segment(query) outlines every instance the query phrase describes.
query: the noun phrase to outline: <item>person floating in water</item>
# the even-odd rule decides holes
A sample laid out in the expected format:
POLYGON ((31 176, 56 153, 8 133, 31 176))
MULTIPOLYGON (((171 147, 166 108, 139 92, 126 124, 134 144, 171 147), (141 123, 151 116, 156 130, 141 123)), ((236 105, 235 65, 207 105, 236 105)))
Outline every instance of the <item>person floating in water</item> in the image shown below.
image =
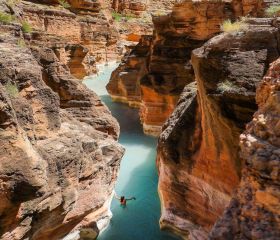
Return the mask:
POLYGON ((126 206, 127 201, 133 200, 137 200, 136 199, 135 197, 128 198, 125 198, 125 196, 117 197, 119 196, 115 193, 114 195, 116 199, 118 199, 120 202, 121 206, 126 206))

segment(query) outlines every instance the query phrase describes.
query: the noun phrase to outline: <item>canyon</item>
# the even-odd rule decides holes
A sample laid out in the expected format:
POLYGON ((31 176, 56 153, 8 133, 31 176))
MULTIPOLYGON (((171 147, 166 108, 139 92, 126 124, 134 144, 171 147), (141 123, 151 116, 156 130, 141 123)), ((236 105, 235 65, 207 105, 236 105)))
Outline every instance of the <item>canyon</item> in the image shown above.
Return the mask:
POLYGON ((144 132, 148 134, 157 136, 160 134, 162 126, 174 109, 181 93, 186 84, 194 81, 194 71, 190 62, 192 50, 202 46, 208 40, 216 34, 220 32, 220 25, 224 20, 229 19, 233 20, 245 15, 260 16, 263 14, 263 10, 262 1, 252 1, 244 6, 240 1, 203 1, 199 2, 195 1, 181 1, 181 3, 175 4, 172 11, 169 15, 162 15, 154 16, 153 20, 154 26, 154 33, 150 38, 144 36, 139 43, 139 46, 135 48, 123 58, 119 68, 114 72, 108 85, 108 91, 113 98, 118 101, 126 102, 130 105, 138 105, 140 109, 140 114, 143 125, 144 132))
POLYGON ((213 38, 201 47, 193 51, 191 60, 195 71, 197 93, 193 86, 187 85, 175 111, 164 126, 159 141, 158 149, 159 181, 159 189, 164 211, 161 220, 162 228, 174 227, 184 235, 190 234, 193 239, 203 234, 205 238, 213 225, 225 209, 239 183, 244 162, 239 154, 239 136, 245 128, 245 124, 249 122, 257 108, 255 101, 256 86, 260 83, 270 63, 279 57, 278 43, 279 35, 279 29, 274 27, 271 21, 251 19, 247 30, 240 34, 231 34, 225 33, 213 38), (184 205, 178 204, 184 201, 184 205))
MULTIPOLYGON (((161 228, 173 231, 187 239, 206 239, 214 224, 223 213, 239 184, 246 159, 240 157, 239 137, 257 109, 255 98, 256 88, 260 83, 270 64, 279 57, 279 20, 265 18, 264 10, 277 2, 274 1, 252 1, 248 2, 238 1, 212 1, 184 1, 174 5, 171 15, 154 16, 154 34, 150 36, 142 36, 138 45, 125 55, 120 65, 112 75, 107 89, 113 99, 138 108, 145 133, 157 137, 160 133, 157 158, 159 177, 159 193, 162 205, 161 228), (243 16, 248 16, 242 19, 247 28, 239 33, 226 33, 213 37, 221 32, 220 26, 225 19, 237 19, 243 16)), ((270 221, 277 221, 273 228, 272 240, 279 236, 279 214, 274 212, 270 221)), ((247 237, 251 239, 253 230, 251 225, 247 230, 247 237)), ((265 227, 257 237, 266 239, 265 227)), ((220 235, 218 239, 230 239, 231 232, 226 235, 220 235)))
POLYGON ((71 73, 72 66, 77 62, 82 66, 84 50, 84 46, 78 44, 79 39, 73 39, 76 30, 80 29, 74 21, 75 16, 62 10, 43 9, 33 3, 22 2, 12 8, 4 1, 0 1, 0 9, 8 14, 14 13, 31 22, 36 29, 43 28, 29 33, 23 33, 21 24, 15 21, 8 23, 0 24, 0 70, 0 142, 1 147, 0 158, 0 238, 5 240, 26 239, 60 239, 70 233, 74 233, 81 238, 95 238, 108 223, 111 217, 110 204, 115 183, 124 149, 117 141, 120 129, 118 123, 112 116, 108 109, 101 101, 98 96, 89 90, 77 79, 71 73), (65 58, 60 54, 64 51, 71 56, 69 62, 63 62, 65 58))
POLYGON ((118 141, 122 130, 105 103, 81 82, 84 77, 98 72, 98 65, 118 60, 120 64, 112 73, 107 89, 113 101, 123 103, 138 110, 144 133, 158 137, 156 162, 159 177, 158 186, 161 208, 160 228, 174 233, 184 239, 196 240, 213 239, 280 239, 279 135, 280 128, 280 17, 266 17, 265 10, 271 6, 278 6, 278 0, 224 0, 220 1, 196 0, 171 1, 85 0, 60 1, 56 0, 8 1, 0 0, 0 12, 12 16, 11 21, 0 22, 0 140, 1 144, 0 161, 0 240, 23 239, 95 239, 108 224, 112 216, 110 209, 113 192, 119 173, 120 163, 125 151, 118 141), (241 22, 238 31, 222 31, 222 24, 226 20, 241 22), (33 28, 26 30, 24 24, 33 28))

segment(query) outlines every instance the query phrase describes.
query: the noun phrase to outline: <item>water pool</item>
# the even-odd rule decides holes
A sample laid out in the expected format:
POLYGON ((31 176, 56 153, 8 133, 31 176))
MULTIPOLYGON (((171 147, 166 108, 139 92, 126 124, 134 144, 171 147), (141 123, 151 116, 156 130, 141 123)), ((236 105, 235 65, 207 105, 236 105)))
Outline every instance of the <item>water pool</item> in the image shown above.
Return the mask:
POLYGON ((155 164, 157 139, 143 134, 142 127, 140 123, 137 109, 130 108, 123 104, 112 102, 110 97, 107 92, 105 87, 109 80, 111 73, 118 65, 112 63, 107 66, 103 66, 99 75, 86 78, 84 82, 88 87, 96 92, 100 96, 102 100, 109 108, 114 116, 118 121, 121 128, 121 132, 119 142, 126 148, 126 152, 122 160, 119 176, 115 189, 118 195, 123 195, 127 197, 136 196, 136 201, 129 201, 126 208, 122 208, 117 200, 114 199, 111 206, 111 210, 113 214, 111 221, 107 229, 103 231, 97 240, 174 240, 178 238, 166 232, 160 231, 159 227, 160 209, 160 204, 157 189, 158 181, 158 177, 155 164))

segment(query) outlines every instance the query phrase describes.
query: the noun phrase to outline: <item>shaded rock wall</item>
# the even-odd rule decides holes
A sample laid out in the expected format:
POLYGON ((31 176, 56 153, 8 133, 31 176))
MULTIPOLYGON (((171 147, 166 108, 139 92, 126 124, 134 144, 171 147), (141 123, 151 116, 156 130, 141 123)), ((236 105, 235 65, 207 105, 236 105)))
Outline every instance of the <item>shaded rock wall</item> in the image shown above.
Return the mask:
POLYGON ((114 101, 118 101, 126 103, 132 107, 139 107, 141 100, 141 95, 140 82, 143 76, 145 76, 148 72, 148 59, 150 52, 152 36, 142 36, 141 39, 137 45, 131 49, 128 49, 126 54, 122 60, 122 61, 117 69, 112 72, 111 80, 106 87, 110 95, 114 101))
MULTIPOLYGON (((246 123, 250 121, 257 108, 255 101, 255 93, 256 87, 262 79, 270 63, 279 57, 279 31, 278 24, 271 19, 251 19, 247 22, 251 24, 246 31, 233 34, 222 34, 213 38, 200 48, 193 51, 192 58, 192 63, 195 73, 197 85, 197 108, 193 107, 195 103, 193 98, 192 108, 186 112, 180 101, 172 116, 167 122, 160 137, 158 146, 159 186, 163 212, 161 222, 162 228, 170 228, 191 239, 205 238, 210 229, 222 213, 229 202, 234 190, 238 185, 241 177, 242 161, 239 156, 239 136, 244 129, 246 123)), ((190 97, 183 106, 187 107, 191 98, 190 97)))
MULTIPOLYGON (((130 101, 126 94, 129 91, 135 93, 134 99, 139 99, 140 111, 141 120, 143 124, 145 133, 153 135, 157 135, 161 132, 161 128, 163 124, 170 115, 174 109, 181 93, 186 84, 194 81, 194 73, 190 62, 192 50, 202 46, 205 42, 216 34, 220 32, 220 24, 226 19, 235 19, 241 16, 248 15, 258 16, 263 14, 263 1, 252 1, 248 2, 240 1, 196 1, 186 0, 179 3, 175 4, 172 11, 169 15, 155 15, 153 19, 154 25, 154 32, 152 42, 149 51, 146 55, 147 59, 143 61, 143 55, 140 56, 142 63, 142 69, 146 68, 145 70, 138 72, 137 77, 127 85, 123 84, 124 68, 132 69, 130 59, 138 56, 132 51, 132 56, 124 58, 118 70, 113 74, 109 84, 109 90, 114 99, 118 98, 126 102, 130 101), (127 86, 129 90, 123 90, 127 86), (137 89, 141 88, 141 92, 137 89)), ((138 48, 142 46, 147 49, 141 42, 138 48)), ((134 70, 139 69, 138 65, 134 70)))
POLYGON ((280 239, 280 188, 279 183, 280 177, 279 170, 280 156, 279 152, 280 146, 280 58, 271 65, 271 66, 263 81, 258 88, 256 99, 259 107, 258 111, 254 114, 253 120, 247 125, 246 130, 240 137, 241 155, 245 162, 245 166, 243 170, 241 182, 237 193, 224 213, 222 217, 215 225, 210 235, 210 239, 280 239))
POLYGON ((59 239, 71 232, 81 236, 95 238, 110 219, 109 206, 120 163, 124 150, 116 141, 119 134, 119 126, 108 110, 96 95, 88 89, 69 73, 67 67, 60 62, 51 48, 43 47, 27 47, 18 43, 23 40, 20 24, 12 24, 4 25, 0 24, 0 143, 1 147, 0 156, 0 238, 4 240, 31 239, 59 239))

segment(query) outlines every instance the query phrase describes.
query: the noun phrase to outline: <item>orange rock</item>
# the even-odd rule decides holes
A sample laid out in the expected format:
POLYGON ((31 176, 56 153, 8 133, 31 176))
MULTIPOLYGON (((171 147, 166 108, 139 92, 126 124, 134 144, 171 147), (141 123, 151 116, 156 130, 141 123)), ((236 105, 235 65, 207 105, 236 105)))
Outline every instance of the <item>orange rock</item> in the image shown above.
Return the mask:
MULTIPOLYGON (((200 48, 194 50, 191 61, 194 69, 197 86, 197 98, 190 96, 193 90, 189 85, 185 88, 178 105, 165 125, 159 139, 157 160, 159 168, 159 189, 162 205, 161 227, 171 229, 187 238, 194 239, 207 239, 207 234, 224 211, 240 181, 243 162, 239 155, 239 137, 245 126, 252 118, 253 113, 257 108, 255 98, 256 85, 262 80, 267 65, 279 56, 277 49, 279 30, 270 19, 251 19, 248 29, 239 34, 221 34, 211 39, 200 48)), ((266 119, 260 116, 255 121, 258 125, 260 136, 269 139, 269 135, 263 127, 266 123, 266 119)), ((259 170, 268 171, 264 156, 255 160, 251 159, 255 168, 259 170)), ((273 176, 278 177, 278 172, 274 171, 273 176)), ((251 144, 257 141, 253 138, 251 144)))
POLYGON ((32 45, 47 46, 53 48, 63 58, 59 59, 68 66, 72 74, 81 79, 90 74, 96 72, 96 64, 117 59, 119 54, 117 47, 117 42, 119 38, 119 34, 114 26, 109 24, 109 21, 101 10, 99 1, 94 2, 85 0, 79 1, 73 1, 69 2, 74 13, 67 9, 57 8, 47 5, 40 5, 32 3, 22 2, 18 5, 22 10, 22 16, 23 20, 29 23, 33 30, 30 41, 32 45), (76 48, 76 50, 68 50, 72 48, 76 48))
POLYGON ((249 238, 258 240, 267 239, 278 239, 280 235, 280 191, 279 182, 280 178, 279 169, 280 157, 279 153, 280 145, 279 137, 280 125, 280 84, 279 80, 280 72, 280 58, 271 65, 267 74, 258 88, 257 93, 257 100, 259 108, 255 114, 253 120, 247 125, 246 130, 241 136, 240 144, 242 157, 246 163, 243 171, 240 185, 230 204, 221 218, 214 227, 210 235, 210 239, 216 240, 231 239, 238 239, 249 238), (259 123, 256 119, 266 119, 262 121, 263 127, 259 129, 259 123), (260 169, 258 162, 263 162, 260 169), (267 132, 267 135, 263 135, 263 131, 267 132))

